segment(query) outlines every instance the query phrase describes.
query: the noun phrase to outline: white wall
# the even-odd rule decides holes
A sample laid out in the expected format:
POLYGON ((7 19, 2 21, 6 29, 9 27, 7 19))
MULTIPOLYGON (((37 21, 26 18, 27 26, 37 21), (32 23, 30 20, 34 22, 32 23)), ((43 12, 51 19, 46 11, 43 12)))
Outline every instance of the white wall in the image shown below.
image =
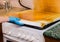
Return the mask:
POLYGON ((33 8, 33 0, 22 0, 23 5, 24 5, 28 7, 33 8))
MULTIPOLYGON (((33 0, 22 0, 22 4, 28 7, 33 8, 33 0)), ((17 0, 10 0, 12 6, 17 7, 21 7, 18 2, 17 0)), ((0 4, 1 2, 3 5, 3 0, 0 0, 0 4)))

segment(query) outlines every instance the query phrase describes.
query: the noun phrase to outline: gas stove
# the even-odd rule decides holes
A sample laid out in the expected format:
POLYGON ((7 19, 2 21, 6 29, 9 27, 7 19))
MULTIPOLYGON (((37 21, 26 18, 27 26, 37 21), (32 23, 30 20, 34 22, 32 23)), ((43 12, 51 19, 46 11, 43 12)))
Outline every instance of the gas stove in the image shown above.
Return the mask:
POLYGON ((45 42, 44 36, 42 34, 42 30, 34 29, 30 27, 20 26, 10 23, 6 22, 2 24, 2 29, 3 27, 2 31, 3 29, 3 37, 4 35, 3 39, 4 37, 4 42, 45 42))

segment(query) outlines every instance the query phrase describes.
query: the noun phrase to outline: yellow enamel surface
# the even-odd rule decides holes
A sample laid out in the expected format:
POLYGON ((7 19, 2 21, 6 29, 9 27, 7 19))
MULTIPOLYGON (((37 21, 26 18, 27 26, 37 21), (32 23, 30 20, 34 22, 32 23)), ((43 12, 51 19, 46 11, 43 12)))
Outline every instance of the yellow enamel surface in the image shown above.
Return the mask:
POLYGON ((60 14, 58 13, 39 13, 35 12, 32 10, 29 11, 19 12, 20 16, 19 14, 20 18, 27 20, 34 21, 38 21, 43 20, 52 22, 53 21, 58 18, 60 18, 60 14))
POLYGON ((44 0, 34 0, 34 10, 38 12, 43 12, 44 8, 45 8, 44 5, 44 0))
POLYGON ((55 12, 58 13, 56 12, 60 13, 60 0, 34 0, 34 10, 38 12, 55 12))
POLYGON ((56 18, 60 17, 59 11, 60 9, 60 4, 59 6, 60 0, 34 0, 34 9, 33 10, 29 10, 18 13, 20 14, 20 18, 26 19, 29 20, 35 20, 33 21, 38 20, 43 20, 52 21, 56 18))
POLYGON ((20 18, 27 20, 36 21, 41 20, 52 21, 56 18, 60 17, 59 10, 60 12, 60 4, 59 6, 60 0, 33 0, 34 2, 34 9, 32 10, 28 10, 22 11, 17 13, 11 14, 10 15, 19 17, 20 18))
MULTIPOLYGON (((34 2, 34 9, 32 10, 27 10, 16 13, 17 15, 15 16, 18 16, 20 18, 31 21, 40 21, 41 20, 46 21, 53 22, 55 19, 60 18, 60 0, 33 0, 34 2)), ((42 27, 44 24, 43 22, 42 27)))

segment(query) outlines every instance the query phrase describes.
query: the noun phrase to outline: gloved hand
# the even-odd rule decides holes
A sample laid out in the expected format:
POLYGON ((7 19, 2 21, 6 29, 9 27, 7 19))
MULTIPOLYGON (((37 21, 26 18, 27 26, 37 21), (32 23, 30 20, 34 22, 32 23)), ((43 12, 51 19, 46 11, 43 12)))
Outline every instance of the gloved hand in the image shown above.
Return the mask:
POLYGON ((20 20, 19 18, 13 17, 9 17, 9 22, 19 25, 24 25, 20 20))

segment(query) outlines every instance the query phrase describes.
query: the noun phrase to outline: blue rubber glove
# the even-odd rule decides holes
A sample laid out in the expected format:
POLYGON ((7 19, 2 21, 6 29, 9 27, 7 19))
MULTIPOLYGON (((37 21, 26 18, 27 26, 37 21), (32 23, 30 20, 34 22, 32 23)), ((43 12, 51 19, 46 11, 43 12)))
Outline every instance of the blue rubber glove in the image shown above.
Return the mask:
POLYGON ((15 17, 9 17, 9 22, 19 25, 24 25, 21 21, 20 23, 20 19, 15 17))

